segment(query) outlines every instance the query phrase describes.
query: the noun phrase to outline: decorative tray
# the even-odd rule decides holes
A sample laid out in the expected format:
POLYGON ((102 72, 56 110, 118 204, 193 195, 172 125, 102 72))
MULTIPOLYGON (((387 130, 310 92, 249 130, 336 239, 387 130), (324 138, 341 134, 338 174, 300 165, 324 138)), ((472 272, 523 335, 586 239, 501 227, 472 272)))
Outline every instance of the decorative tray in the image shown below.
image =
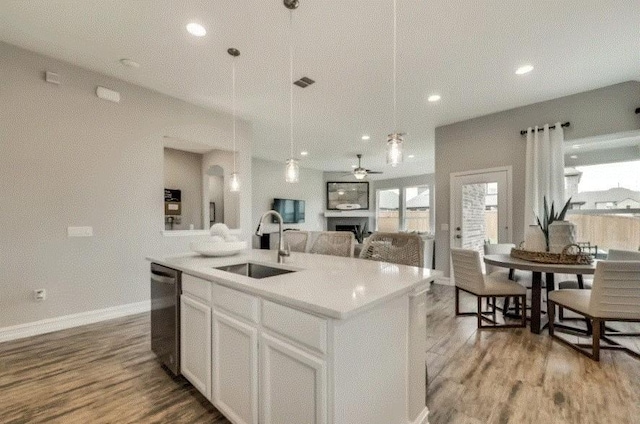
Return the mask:
POLYGON ((533 251, 528 251, 523 249, 515 248, 511 250, 510 256, 519 259, 541 263, 555 264, 578 265, 591 264, 593 260, 592 256, 581 252, 581 248, 575 244, 571 244, 564 247, 562 253, 557 253, 533 251))

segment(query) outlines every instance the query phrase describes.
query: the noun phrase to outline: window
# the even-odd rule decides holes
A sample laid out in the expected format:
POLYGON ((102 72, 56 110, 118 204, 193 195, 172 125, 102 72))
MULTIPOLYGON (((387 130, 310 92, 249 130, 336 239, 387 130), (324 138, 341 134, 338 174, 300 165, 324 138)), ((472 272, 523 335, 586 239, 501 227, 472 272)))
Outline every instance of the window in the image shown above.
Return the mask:
MULTIPOLYGON (((598 250, 603 256, 608 249, 640 250, 640 172, 640 160, 624 162, 592 164, 565 168, 565 180, 566 198, 571 197, 571 208, 566 218, 576 224, 577 241, 598 246, 598 250)), ((601 157, 606 158, 606 151, 602 150, 601 157)))
POLYGON ((418 186, 414 187, 406 187, 404 190, 404 196, 405 200, 404 205, 404 225, 401 226, 407 231, 430 232, 430 192, 428 186, 418 186))
POLYGON ((400 227, 400 190, 396 188, 392 189, 377 190, 376 193, 377 198, 376 205, 376 219, 377 231, 386 232, 397 232, 400 227))

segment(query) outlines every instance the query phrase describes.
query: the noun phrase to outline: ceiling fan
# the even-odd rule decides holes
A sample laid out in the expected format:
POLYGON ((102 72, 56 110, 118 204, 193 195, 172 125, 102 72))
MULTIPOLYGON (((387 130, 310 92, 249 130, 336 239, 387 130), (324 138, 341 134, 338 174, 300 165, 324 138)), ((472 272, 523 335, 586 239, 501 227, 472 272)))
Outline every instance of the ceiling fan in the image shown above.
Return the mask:
POLYGON ((358 162, 358 166, 355 168, 351 172, 344 174, 347 175, 352 174, 357 180, 361 180, 367 177, 367 175, 372 174, 381 174, 384 172, 380 171, 374 171, 367 169, 366 169, 361 166, 361 162, 362 154, 357 154, 358 162))

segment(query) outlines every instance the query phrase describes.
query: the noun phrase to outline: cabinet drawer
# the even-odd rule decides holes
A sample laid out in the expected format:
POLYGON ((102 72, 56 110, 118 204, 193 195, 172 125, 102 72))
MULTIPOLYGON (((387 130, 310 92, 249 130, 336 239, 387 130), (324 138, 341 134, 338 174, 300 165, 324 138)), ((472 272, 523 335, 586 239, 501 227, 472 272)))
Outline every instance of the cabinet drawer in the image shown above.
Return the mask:
POLYGON ((291 339, 313 350, 323 354, 327 352, 327 320, 281 305, 267 301, 263 301, 262 310, 262 322, 263 326, 291 339))
POLYGON ((259 318, 258 309, 258 298, 217 284, 213 284, 213 301, 214 305, 229 312, 254 323, 258 323, 259 318))
POLYGON ((183 273, 182 278, 182 292, 201 299, 209 303, 211 302, 211 289, 212 283, 209 281, 183 273))

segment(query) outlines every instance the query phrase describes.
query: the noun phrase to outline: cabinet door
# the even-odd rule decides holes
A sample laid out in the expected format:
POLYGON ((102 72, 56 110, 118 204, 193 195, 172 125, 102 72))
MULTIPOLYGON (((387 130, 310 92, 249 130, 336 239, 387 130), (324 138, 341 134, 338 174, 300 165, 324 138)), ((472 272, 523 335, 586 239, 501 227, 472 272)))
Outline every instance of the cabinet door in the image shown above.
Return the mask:
POLYGON ((261 423, 268 424, 293 423, 300 424, 325 424, 327 419, 327 400, 326 365, 325 361, 309 354, 293 346, 286 342, 263 333, 260 340, 261 360, 260 378, 261 398, 261 423))
POLYGON ((257 424, 258 420, 258 337, 257 329, 217 310, 213 314, 213 369, 212 373, 213 389, 213 403, 223 414, 236 424, 257 424))
POLYGON ((207 399, 211 399, 211 307, 182 294, 181 299, 181 332, 180 336, 181 344, 181 372, 207 399))

